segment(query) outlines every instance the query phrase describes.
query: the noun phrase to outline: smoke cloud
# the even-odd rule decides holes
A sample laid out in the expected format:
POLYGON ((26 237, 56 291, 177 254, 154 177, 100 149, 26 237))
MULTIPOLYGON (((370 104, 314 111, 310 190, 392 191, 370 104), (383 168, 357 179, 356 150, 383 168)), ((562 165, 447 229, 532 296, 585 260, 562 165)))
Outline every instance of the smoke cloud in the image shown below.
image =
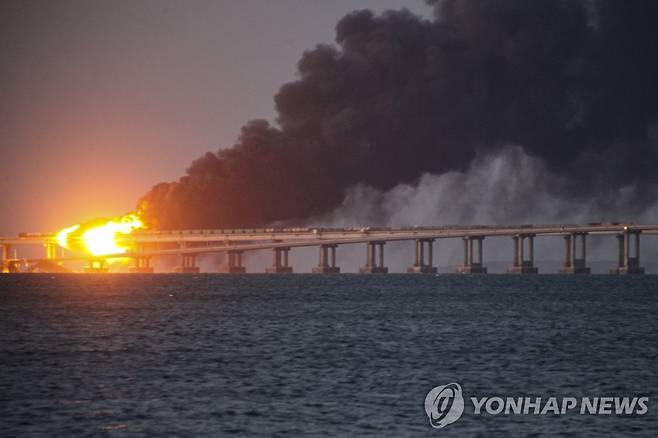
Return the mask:
POLYGON ((298 64, 298 80, 283 85, 274 98, 278 115, 276 127, 263 120, 248 121, 234 147, 207 154, 193 162, 180 181, 155 185, 139 202, 148 222, 160 228, 250 227, 321 219, 336 223, 339 214, 367 223, 408 224, 522 221, 540 221, 601 218, 615 211, 631 215, 646 214, 654 203, 658 172, 658 4, 653 1, 578 0, 496 1, 474 0, 427 0, 435 12, 433 20, 424 20, 404 10, 375 15, 368 10, 349 13, 336 26, 336 45, 320 45, 304 54, 298 64), (436 214, 428 216, 420 206, 435 205, 438 193, 424 189, 438 184, 440 200, 450 196, 451 203, 436 205, 436 214), (555 200, 542 207, 534 199, 555 200), (357 207, 361 212, 357 216, 345 213, 357 207), (404 209, 395 204, 406 198, 404 209))
POLYGON ((558 195, 562 188, 571 186, 568 177, 551 172, 543 161, 526 153, 518 146, 508 146, 494 154, 479 154, 465 172, 451 171, 440 175, 422 174, 417 184, 401 184, 388 191, 381 191, 360 184, 349 190, 343 203, 330 214, 319 218, 311 218, 308 223, 326 223, 336 226, 353 226, 357 224, 380 226, 414 226, 428 224, 553 224, 558 223, 579 224, 592 222, 634 221, 654 223, 658 214, 658 202, 647 203, 640 209, 634 206, 635 185, 623 186, 598 193, 590 199, 566 198, 558 195))
MULTIPOLYGON (((568 177, 551 172, 543 161, 528 155, 520 146, 507 146, 494 153, 480 153, 465 172, 452 171, 439 175, 423 174, 417 184, 401 184, 384 191, 361 185, 356 186, 349 190, 342 204, 329 214, 308 219, 306 224, 312 226, 319 223, 334 227, 367 225, 374 226, 398 226, 468 224, 522 224, 565 223, 578 224, 627 220, 642 223, 655 223, 658 216, 658 201, 648 206, 633 216, 625 216, 626 212, 636 210, 633 205, 635 186, 625 186, 602 192, 588 200, 561 197, 555 194, 562 187, 569 184, 568 177)), ((594 273, 606 273, 614 265, 618 250, 615 237, 590 235, 588 239, 588 261, 594 273)), ((535 242, 535 261, 542 272, 557 272, 564 262, 564 239, 553 236, 537 238, 535 242)), ((491 272, 503 272, 512 262, 512 240, 508 237, 488 237, 485 243, 485 264, 491 272)), ((453 272, 463 259, 463 244, 461 239, 438 239, 435 243, 435 261, 441 272, 453 272)), ((386 264, 392 272, 405 272, 414 260, 414 242, 389 242, 386 246, 386 264)), ((357 272, 359 267, 365 264, 365 244, 339 246, 338 261, 342 272, 357 272)), ((318 262, 317 247, 310 250, 296 249, 291 252, 290 259, 298 272, 307 272, 318 262)), ((642 264, 650 272, 655 272, 658 267, 653 261, 658 259, 658 251, 650 236, 642 246, 642 264)), ((271 254, 248 254, 250 270, 258 272, 269 264, 271 254)))

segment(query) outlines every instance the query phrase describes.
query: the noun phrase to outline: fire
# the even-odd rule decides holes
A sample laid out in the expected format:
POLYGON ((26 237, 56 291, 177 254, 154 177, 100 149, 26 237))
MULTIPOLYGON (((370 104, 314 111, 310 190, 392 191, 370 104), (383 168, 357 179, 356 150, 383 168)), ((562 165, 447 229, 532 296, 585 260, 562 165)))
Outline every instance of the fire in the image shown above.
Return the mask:
POLYGON ((77 224, 63 229, 57 233, 56 238, 59 245, 72 251, 88 253, 94 256, 100 256, 124 253, 133 247, 131 243, 124 238, 135 230, 147 228, 138 213, 132 213, 121 217, 108 220, 106 219, 99 219, 81 224, 77 224))
POLYGON ((74 232, 81 227, 77 224, 72 226, 65 228, 58 232, 56 239, 59 245, 62 247, 66 248, 67 246, 68 239, 70 234, 74 232))

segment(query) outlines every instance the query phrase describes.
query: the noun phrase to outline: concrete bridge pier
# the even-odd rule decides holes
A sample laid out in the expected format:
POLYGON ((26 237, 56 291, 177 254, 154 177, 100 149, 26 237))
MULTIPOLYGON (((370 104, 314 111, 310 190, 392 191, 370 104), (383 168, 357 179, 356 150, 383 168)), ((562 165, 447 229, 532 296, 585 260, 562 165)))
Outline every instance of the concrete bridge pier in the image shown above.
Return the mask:
POLYGON ((0 273, 9 273, 10 271, 9 259, 10 249, 10 245, 2 244, 0 247, 0 273))
POLYGON ((641 231, 637 230, 632 231, 627 231, 622 234, 617 235, 618 245, 619 249, 618 256, 618 266, 610 270, 611 274, 645 274, 645 269, 640 266, 640 235, 641 231), (634 256, 631 258, 631 240, 635 240, 634 256), (634 239, 630 239, 632 235, 634 239))
POLYGON ((514 252, 513 265, 507 269, 507 273, 520 274, 537 274, 538 270, 534 265, 534 234, 521 234, 513 236, 514 248, 514 252), (526 260, 524 253, 525 239, 528 239, 528 257, 526 260))
POLYGON ((57 257, 57 250, 58 246, 56 243, 52 242, 46 242, 44 245, 46 253, 46 259, 56 259, 57 257))
POLYGON ((218 272, 223 273, 242 274, 246 272, 246 268, 242 265, 242 259, 243 251, 235 250, 229 250, 226 254, 226 262, 221 266, 219 268, 218 272))
POLYGON ((130 267, 129 270, 130 273, 153 273, 154 271, 153 267, 150 266, 150 256, 137 256, 134 260, 134 266, 130 267))
POLYGON ((312 272, 315 273, 327 274, 332 273, 340 273, 340 268, 336 266, 336 251, 337 245, 333 244, 334 245, 321 245, 319 248, 319 262, 318 266, 312 268, 312 272))
POLYGON ((0 273, 17 273, 21 272, 22 261, 19 258, 18 260, 16 252, 14 249, 14 258, 11 257, 11 245, 5 244, 0 245, 0 273))
POLYGON ((586 239, 587 233, 575 233, 563 236, 565 241, 565 260, 564 267, 559 270, 559 273, 566 274, 588 274, 591 272, 590 268, 586 266, 586 239), (577 254, 577 238, 580 237, 581 249, 580 258, 577 254))
POLYGON ((384 246, 386 242, 382 241, 376 241, 372 242, 367 242, 367 261, 366 265, 360 268, 359 271, 361 273, 388 273, 388 268, 384 266, 384 246), (375 256, 376 250, 377 246, 379 250, 379 260, 377 261, 375 256))
POLYGON ((433 266, 433 245, 434 239, 417 239, 415 242, 415 264, 407 269, 407 273, 428 273, 432 274, 437 272, 437 268, 433 266), (425 245, 427 245, 427 260, 425 257, 425 245))
POLYGON ((463 238, 464 244, 464 260, 463 265, 457 267, 457 273, 468 274, 487 274, 487 268, 483 266, 483 244, 484 236, 468 236, 463 238), (477 258, 474 257, 474 241, 477 245, 477 258))
POLYGON ((182 273, 199 273, 200 271, 199 267, 196 264, 196 260, 197 254, 181 254, 181 266, 175 268, 175 272, 182 273))
POLYGON ((8 259, 6 263, 6 273, 18 273, 22 272, 21 267, 24 266, 24 265, 21 260, 17 259, 8 259))
POLYGON ((266 273, 293 273, 292 267, 289 266, 289 261, 288 254, 291 248, 287 247, 280 247, 278 248, 273 248, 273 265, 266 268, 266 273))
POLYGON ((130 273, 153 273, 154 269, 150 265, 151 256, 145 256, 141 255, 144 250, 144 245, 140 243, 137 247, 137 255, 134 259, 134 265, 128 269, 130 273))
POLYGON ((101 258, 95 258, 90 260, 89 265, 84 268, 84 273, 107 273, 109 269, 108 268, 106 260, 101 258))

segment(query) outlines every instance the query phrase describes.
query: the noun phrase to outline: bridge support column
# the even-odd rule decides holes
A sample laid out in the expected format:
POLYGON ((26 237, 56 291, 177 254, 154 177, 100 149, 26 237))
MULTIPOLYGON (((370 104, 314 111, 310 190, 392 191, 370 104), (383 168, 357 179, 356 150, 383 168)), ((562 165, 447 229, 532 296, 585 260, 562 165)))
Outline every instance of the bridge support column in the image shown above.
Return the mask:
POLYGON ((57 257, 57 251, 58 245, 55 243, 51 242, 47 242, 44 244, 46 255, 46 259, 56 259, 57 257))
POLYGON ((618 267, 610 270, 610 274, 645 274, 645 269, 640 266, 640 237, 641 231, 637 230, 630 230, 632 231, 627 231, 622 234, 617 235, 619 248, 618 267), (635 242, 634 255, 631 257, 631 238, 633 235, 635 242))
POLYGON ((95 258, 97 259, 91 259, 88 266, 85 267, 84 270, 85 273, 108 273, 108 268, 107 263, 105 259, 95 258))
POLYGON ((236 250, 229 250, 226 254, 226 263, 219 267, 219 273, 227 273, 242 274, 246 272, 246 268, 242 264, 242 258, 243 252, 236 250))
POLYGON ((7 273, 11 272, 10 269, 10 261, 9 263, 10 255, 10 245, 4 244, 3 243, 0 247, 0 273, 7 273))
POLYGON ((128 269, 130 273, 147 273, 145 274, 153 273, 154 269, 150 265, 151 256, 145 256, 141 255, 144 250, 144 244, 138 244, 137 249, 137 254, 134 259, 134 265, 128 269))
POLYGON ((6 263, 6 273, 18 273, 25 272, 25 264, 19 259, 9 259, 6 263))
POLYGON ((457 273, 468 274, 487 274, 487 268, 483 266, 483 244, 484 236, 467 236, 463 238, 464 242, 464 264, 457 267, 457 273), (474 246, 474 241, 477 245, 477 257, 475 257, 474 246))
POLYGON ((384 249, 385 241, 376 241, 374 242, 368 242, 367 247, 367 261, 366 265, 360 268, 359 271, 361 273, 388 273, 388 268, 384 266, 384 249), (376 255, 376 247, 380 248, 379 249, 379 259, 377 262, 376 255))
POLYGON ((319 262, 318 266, 312 268, 312 272, 315 273, 327 274, 330 273, 340 273, 340 268, 336 266, 336 249, 337 245, 321 245, 319 248, 319 262))
POLYGON ((514 261, 512 266, 507 269, 507 273, 520 274, 534 274, 538 273, 538 269, 534 265, 534 234, 526 234, 520 235, 513 236, 514 248, 514 261), (528 239, 528 249, 527 260, 524 254, 525 240, 528 239))
POLYGON ((559 270, 560 273, 565 274, 588 274, 591 272, 590 268, 586 266, 586 241, 587 233, 575 233, 563 236, 565 240, 565 260, 564 267, 559 270), (581 246, 581 253, 579 258, 577 254, 577 240, 580 236, 581 246))
POLYGON ((292 273, 292 267, 289 266, 288 261, 288 254, 291 248, 287 247, 282 247, 278 248, 273 248, 273 266, 266 268, 266 273, 292 273))
POLYGON ((11 245, 7 244, 2 244, 4 245, 0 245, 0 273, 17 273, 22 272, 21 267, 23 265, 22 261, 18 258, 15 249, 13 259, 11 256, 11 245))
POLYGON ((182 273, 199 273, 200 271, 199 267, 196 264, 196 260, 197 254, 181 254, 181 266, 175 268, 175 272, 182 273))
POLYGON ((415 264, 407 269, 407 273, 428 273, 433 274, 437 272, 437 268, 433 266, 433 245, 434 239, 417 239, 415 242, 415 264), (427 260, 425 257, 425 247, 427 244, 427 260))
POLYGON ((153 273, 154 271, 153 267, 150 266, 150 256, 137 256, 134 260, 134 266, 130 267, 129 270, 130 273, 153 273))

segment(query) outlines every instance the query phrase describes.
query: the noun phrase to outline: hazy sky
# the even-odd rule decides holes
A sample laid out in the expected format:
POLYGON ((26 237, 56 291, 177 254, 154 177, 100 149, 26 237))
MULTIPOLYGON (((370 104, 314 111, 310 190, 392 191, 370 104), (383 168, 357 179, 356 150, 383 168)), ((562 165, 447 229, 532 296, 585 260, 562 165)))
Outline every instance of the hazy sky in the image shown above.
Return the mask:
POLYGON ((4 1, 0 7, 1 92, 0 107, 0 235, 11 235, 23 231, 49 231, 90 218, 120 215, 133 209, 137 198, 155 183, 179 178, 191 161, 206 151, 232 145, 243 123, 252 118, 273 118, 272 96, 281 84, 294 79, 295 65, 302 52, 318 43, 333 42, 335 22, 350 10, 368 8, 379 11, 404 7, 429 17, 432 11, 420 0, 344 0, 122 1, 4 1))

